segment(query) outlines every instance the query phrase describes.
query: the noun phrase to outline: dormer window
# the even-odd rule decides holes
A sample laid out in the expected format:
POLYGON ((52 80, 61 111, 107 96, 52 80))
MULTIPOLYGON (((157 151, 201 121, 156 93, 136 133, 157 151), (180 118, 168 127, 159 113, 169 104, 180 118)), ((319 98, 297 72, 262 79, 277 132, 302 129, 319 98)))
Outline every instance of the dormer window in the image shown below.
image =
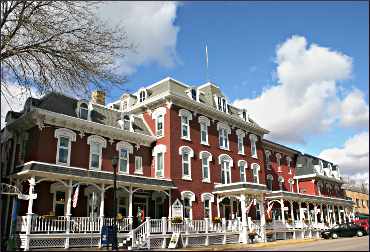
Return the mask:
POLYGON ((227 113, 227 102, 225 97, 222 97, 218 96, 217 99, 217 108, 219 111, 223 111, 223 112, 227 113))
POLYGON ((147 93, 146 89, 140 89, 139 92, 139 102, 141 102, 145 101, 145 100, 147 97, 147 93))
POLYGON ((243 117, 244 121, 247 121, 247 113, 244 109, 242 113, 242 119, 243 117))
POLYGON ((130 128, 130 119, 129 115, 124 115, 123 120, 123 128, 124 130, 128 130, 129 132, 130 128))
POLYGON ((89 110, 88 103, 87 103, 83 101, 79 101, 77 105, 77 110, 76 112, 78 117, 82 119, 87 120, 89 119, 89 110))
POLYGON ((194 89, 191 89, 191 97, 193 100, 197 100, 197 93, 196 89, 192 88, 194 89))

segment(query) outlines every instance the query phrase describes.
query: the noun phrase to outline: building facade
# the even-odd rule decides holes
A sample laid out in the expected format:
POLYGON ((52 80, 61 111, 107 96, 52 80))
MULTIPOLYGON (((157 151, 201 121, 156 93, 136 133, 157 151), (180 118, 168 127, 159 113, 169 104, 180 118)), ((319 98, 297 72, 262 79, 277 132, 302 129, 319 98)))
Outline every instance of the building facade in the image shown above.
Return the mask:
POLYGON ((351 199, 353 203, 353 208, 356 216, 357 215, 369 215, 369 196, 368 191, 358 187, 352 186, 349 185, 349 184, 345 184, 341 187, 344 191, 345 196, 351 199))
MULTIPOLYGON (((267 219, 283 223, 304 222, 330 225, 350 220, 352 215, 351 204, 341 188, 342 183, 338 165, 264 139, 264 135, 270 133, 250 117, 246 110, 241 110, 229 104, 227 98, 215 84, 209 83, 196 87, 189 86, 171 78, 167 78, 131 94, 123 94, 118 101, 106 104, 103 92, 94 92, 90 100, 79 100, 55 93, 51 93, 39 99, 29 98, 21 112, 9 112, 6 117, 6 125, 1 134, 3 179, 22 194, 28 194, 27 200, 20 200, 19 208, 15 208, 18 201, 10 195, 5 197, 3 211, 5 233, 10 233, 11 216, 16 214, 24 224, 19 231, 24 231, 24 248, 29 249, 33 230, 32 223, 43 216, 56 216, 69 223, 73 218, 94 218, 100 221, 97 225, 101 228, 106 218, 113 218, 113 169, 111 160, 114 155, 120 159, 117 166, 118 173, 117 210, 127 221, 122 230, 132 230, 140 224, 143 216, 156 219, 177 217, 180 213, 172 213, 174 202, 181 202, 181 218, 193 220, 201 220, 219 217, 225 220, 240 220, 242 229, 240 241, 247 242, 246 235, 253 225, 258 225, 264 235, 267 219), (75 200, 77 205, 72 207, 72 199, 78 187, 79 193, 75 200)), ((69 239, 65 238, 64 246, 69 247, 69 239)), ((66 233, 71 232, 67 224, 66 233)))

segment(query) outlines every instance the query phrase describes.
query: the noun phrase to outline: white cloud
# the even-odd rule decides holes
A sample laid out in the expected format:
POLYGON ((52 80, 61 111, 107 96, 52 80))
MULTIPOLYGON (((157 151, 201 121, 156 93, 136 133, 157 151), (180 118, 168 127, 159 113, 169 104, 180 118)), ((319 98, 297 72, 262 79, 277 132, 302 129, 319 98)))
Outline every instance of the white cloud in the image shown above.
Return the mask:
POLYGON ((39 96, 33 88, 29 91, 28 91, 21 87, 17 85, 13 84, 7 86, 7 88, 5 88, 2 84, 1 89, 1 127, 2 129, 5 125, 5 118, 8 111, 12 110, 18 112, 22 110, 25 102, 26 101, 28 97, 32 96, 33 97, 39 97, 39 96))
POLYGON ((234 102, 234 106, 245 108, 249 111, 251 117, 271 132, 267 137, 271 139, 277 139, 281 141, 295 143, 304 143, 306 137, 327 131, 343 115, 341 126, 364 125, 364 121, 369 120, 365 116, 366 104, 358 90, 353 91, 342 101, 338 96, 339 89, 337 83, 351 77, 352 69, 352 59, 342 53, 314 44, 308 45, 305 37, 293 36, 277 47, 276 56, 277 68, 275 72, 278 84, 265 88, 258 97, 247 99, 238 99, 234 102), (344 119, 346 115, 350 119, 344 119))
POLYGON ((324 159, 329 160, 339 165, 342 176, 343 175, 351 176, 350 177, 355 180, 363 180, 367 181, 369 177, 369 132, 367 131, 355 135, 347 140, 341 148, 331 148, 323 150, 319 155, 319 157, 324 159))
POLYGON ((341 114, 340 118, 342 126, 364 127, 368 127, 369 117, 369 105, 365 101, 363 92, 355 88, 351 93, 348 94, 341 104, 341 114))
POLYGON ((176 2, 113 2, 105 2, 98 8, 97 13, 99 17, 113 25, 122 25, 127 33, 129 41, 136 45, 135 52, 131 52, 123 59, 118 61, 119 69, 128 74, 132 74, 138 65, 152 63, 157 63, 162 66, 169 67, 173 66, 177 62, 176 51, 176 44, 179 27, 174 24, 176 17, 176 13, 178 5, 176 2))

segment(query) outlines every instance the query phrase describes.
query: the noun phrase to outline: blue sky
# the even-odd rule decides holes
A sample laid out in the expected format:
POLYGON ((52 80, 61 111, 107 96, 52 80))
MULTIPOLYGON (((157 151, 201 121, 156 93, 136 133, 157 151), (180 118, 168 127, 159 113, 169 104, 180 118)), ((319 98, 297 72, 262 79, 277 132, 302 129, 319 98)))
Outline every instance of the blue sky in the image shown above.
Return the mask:
MULTIPOLYGON (((293 35, 297 35, 305 37, 308 43, 314 43, 342 53, 353 59, 352 77, 340 83, 347 88, 354 86, 364 92, 366 103, 368 103, 369 63, 368 2, 261 2, 183 2, 177 8, 177 13, 174 25, 179 27, 176 46, 176 58, 172 67, 166 67, 156 62, 146 63, 137 66, 136 71, 130 75, 126 88, 133 90, 145 85, 153 83, 167 76, 171 76, 185 83, 197 85, 204 83, 206 79, 205 68, 205 42, 208 46, 209 58, 209 74, 211 81, 220 86, 231 101, 243 98, 253 98, 259 95, 265 86, 276 84, 276 78, 274 73, 276 69, 276 47, 293 35)), ((318 155, 322 149, 340 145, 348 138, 355 133, 356 129, 334 127, 324 133, 309 136, 305 144, 287 144, 312 154, 318 155)), ((117 98, 120 94, 111 94, 117 98)))

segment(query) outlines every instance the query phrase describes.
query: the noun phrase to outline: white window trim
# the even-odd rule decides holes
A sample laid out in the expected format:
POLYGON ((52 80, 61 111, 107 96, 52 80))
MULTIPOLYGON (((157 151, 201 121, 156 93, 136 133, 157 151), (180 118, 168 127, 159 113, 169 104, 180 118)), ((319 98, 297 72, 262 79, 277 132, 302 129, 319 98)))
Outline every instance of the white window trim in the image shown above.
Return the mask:
POLYGON ((254 158, 258 159, 258 152, 256 144, 257 140, 258 142, 258 137, 256 135, 252 134, 250 134, 249 137, 251 144, 251 156, 254 158), (253 151, 253 146, 254 146, 256 151, 255 155, 253 155, 252 149, 253 151))
MULTIPOLYGON (((240 174, 241 176, 240 172, 240 168, 242 164, 243 165, 244 173, 243 171, 244 175, 244 182, 247 182, 246 173, 246 171, 245 171, 247 168, 247 161, 243 160, 238 160, 239 175, 240 174)), ((240 182, 242 182, 241 180, 240 182)))
POLYGON ((266 169, 269 170, 271 170, 271 157, 270 159, 271 155, 271 152, 268 150, 265 151, 266 167, 267 165, 266 169))
POLYGON ((280 176, 278 178, 279 190, 283 190, 284 184, 284 177, 280 176), (282 183, 282 185, 280 188, 280 183, 282 183))
MULTIPOLYGON (((271 192, 273 189, 273 181, 274 179, 272 175, 270 174, 268 174, 266 179, 269 180, 271 180, 271 192)), ((267 185, 267 189, 270 190, 268 187, 267 185)), ((268 183, 265 184, 268 185, 268 183)))
POLYGON ((142 157, 143 156, 135 156, 135 174, 138 174, 142 175, 143 173, 142 157), (137 161, 140 160, 140 169, 138 169, 137 165, 137 161))
MULTIPOLYGON (((233 160, 229 155, 225 154, 220 154, 218 158, 220 167, 221 169, 221 173, 222 171, 222 162, 223 160, 227 160, 229 161, 230 177, 230 185, 232 182, 232 176, 231 172, 233 165, 233 160)), ((222 174, 220 174, 221 178, 220 176, 220 183, 222 183, 222 174)), ((226 177, 225 178, 226 180, 226 177)))
MULTIPOLYGON (((88 101, 84 100, 81 100, 77 102, 76 113, 78 117, 78 118, 82 119, 81 117, 80 111, 80 107, 82 104, 86 104, 87 105, 88 115, 87 113, 87 118, 86 120, 91 121, 91 114, 92 106, 88 101)), ((84 120, 86 119, 83 119, 84 120)))
POLYGON ((155 134, 158 140, 159 139, 165 136, 165 117, 166 111, 167 111, 165 107, 160 107, 156 109, 155 109, 152 114, 152 118, 155 122, 155 134), (162 115, 163 119, 162 131, 162 135, 158 136, 157 135, 157 120, 159 115, 162 115))
POLYGON ((289 191, 292 192, 294 191, 294 179, 290 178, 288 181, 289 185, 289 191))
POLYGON ((231 129, 229 125, 225 123, 221 122, 218 122, 217 125, 217 129, 219 133, 218 140, 219 142, 219 149, 226 150, 230 150, 230 147, 229 134, 231 134, 231 129), (227 147, 227 148, 223 146, 220 145, 221 143, 220 144, 220 139, 221 129, 227 130, 226 131, 227 147))
POLYGON ((206 132, 206 142, 202 141, 202 136, 200 135, 201 144, 209 146, 208 137, 208 128, 210 125, 210 121, 207 117, 203 116, 199 116, 198 119, 198 121, 200 125, 200 134, 202 133, 201 126, 203 124, 207 125, 206 126, 205 128, 206 132))
POLYGON ((97 170, 101 170, 102 160, 102 149, 105 148, 106 148, 107 142, 103 137, 96 135, 90 135, 87 139, 87 144, 90 145, 89 156, 89 169, 91 170, 95 170, 95 169, 91 167, 91 155, 92 143, 96 143, 100 144, 99 162, 99 166, 97 170))
POLYGON ((190 141, 191 140, 190 133, 190 120, 192 120, 192 113, 189 111, 184 109, 180 109, 178 114, 180 118, 181 132, 181 139, 188 140, 190 141), (188 136, 183 136, 183 126, 182 117, 186 117, 187 119, 187 125, 186 125, 188 129, 188 136))
POLYGON ((182 179, 185 180, 192 180, 191 164, 191 160, 194 156, 194 151, 188 146, 181 146, 179 149, 179 155, 181 156, 182 170, 182 179), (183 155, 185 153, 187 153, 189 157, 188 166, 189 164, 189 174, 187 175, 184 174, 184 170, 183 155))
POLYGON ((160 144, 158 145, 157 145, 153 148, 152 155, 154 157, 155 163, 155 177, 160 178, 166 177, 165 176, 165 161, 166 145, 160 144), (157 176, 158 164, 157 158, 157 154, 158 154, 161 153, 163 154, 163 172, 162 176, 157 176))
POLYGON ((58 139, 57 144, 56 163, 57 164, 70 166, 71 152, 71 148, 72 142, 75 142, 76 140, 76 133, 73 131, 69 129, 63 128, 57 128, 54 133, 54 137, 58 139), (62 162, 59 162, 59 151, 60 141, 60 137, 65 137, 69 139, 68 150, 67 164, 62 162))
POLYGON ((254 173, 254 169, 257 169, 257 183, 255 184, 259 184, 260 179, 259 178, 260 165, 256 163, 255 163, 251 164, 251 165, 253 177, 253 184, 254 182, 254 177, 255 177, 254 173))
MULTIPOLYGON (((212 204, 214 201, 214 195, 211 193, 205 192, 207 193, 202 193, 201 196, 201 202, 205 203, 205 200, 209 200, 209 218, 212 219, 212 204)), ((205 214, 205 209, 204 209, 203 214, 205 214)), ((204 207, 204 203, 203 206, 204 207)))
POLYGON ((67 193, 68 189, 64 185, 59 182, 54 182, 56 183, 51 184, 49 190, 52 195, 53 193, 53 212, 55 215, 56 199, 56 192, 59 191, 64 192, 65 194, 64 211, 64 216, 66 212, 67 198, 67 193))
POLYGON ((276 156, 277 162, 276 160, 277 166, 277 172, 282 172, 281 165, 281 161, 282 157, 280 153, 276 153, 275 158, 276 156))
MULTIPOLYGON (((181 194, 181 198, 183 202, 185 199, 185 198, 189 199, 190 207, 190 219, 192 219, 192 204, 195 200, 195 194, 191 191, 182 191, 181 194)), ((185 206, 184 207, 185 209, 185 206)))
POLYGON ((239 129, 238 130, 237 128, 236 133, 238 139, 237 140, 238 154, 245 155, 245 149, 244 144, 245 132, 243 130, 239 129), (242 150, 239 150, 239 140, 243 141, 242 142, 242 150))
POLYGON ((130 158, 130 154, 133 154, 133 145, 129 143, 124 141, 121 141, 116 144, 116 151, 118 151, 118 165, 117 169, 119 174, 129 174, 130 168, 129 162, 130 158), (121 163, 120 154, 120 150, 122 149, 126 149, 128 153, 127 160, 127 170, 126 172, 122 172, 120 169, 120 161, 121 163))
POLYGON ((201 160, 202 168, 202 182, 210 183, 210 179, 211 175, 210 170, 210 163, 212 160, 212 154, 210 152, 206 151, 201 151, 199 154, 199 159, 201 160), (208 179, 205 179, 203 176, 204 173, 203 158, 207 158, 208 166, 208 179))
POLYGON ((288 174, 292 174, 292 169, 291 165, 292 159, 290 156, 287 156, 286 159, 287 159, 288 173, 288 174))

